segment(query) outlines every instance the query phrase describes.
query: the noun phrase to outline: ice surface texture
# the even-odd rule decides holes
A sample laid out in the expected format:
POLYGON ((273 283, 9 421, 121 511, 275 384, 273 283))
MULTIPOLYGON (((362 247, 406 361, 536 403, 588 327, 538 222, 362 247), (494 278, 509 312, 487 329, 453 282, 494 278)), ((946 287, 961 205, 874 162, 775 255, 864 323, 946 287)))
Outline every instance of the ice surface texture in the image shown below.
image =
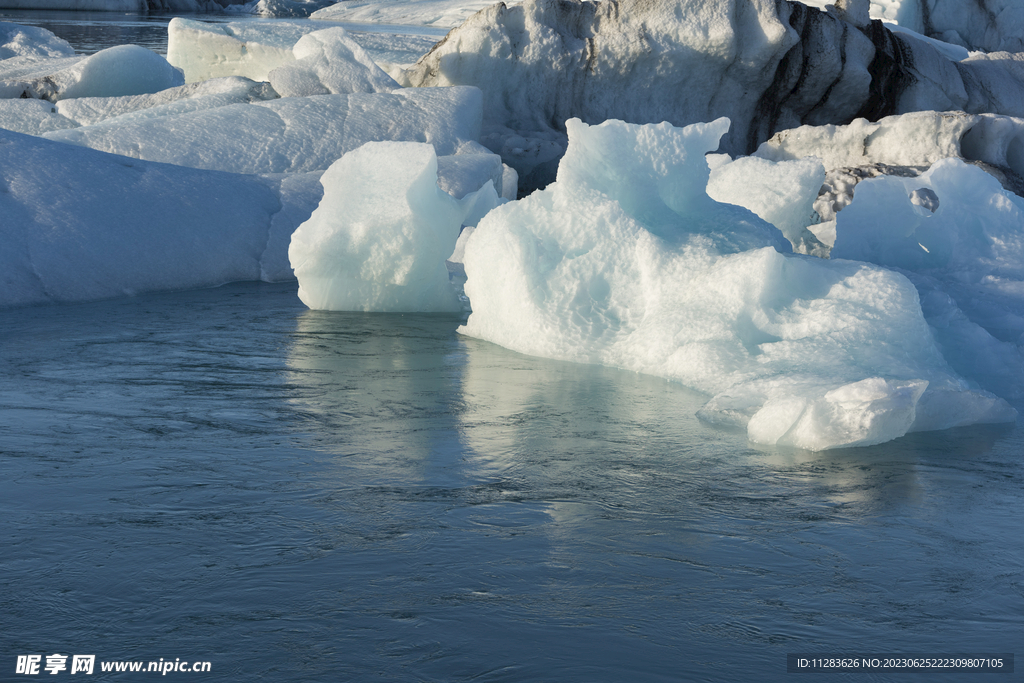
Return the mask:
POLYGON ((0 130, 0 264, 0 306, 97 299, 147 291, 207 287, 238 280, 278 280, 292 277, 284 254, 287 236, 308 216, 319 197, 299 175, 291 182, 192 169, 134 160, 0 130))
POLYGON ((479 139, 482 96, 476 88, 401 89, 391 93, 361 93, 346 95, 324 95, 231 105, 192 113, 133 121, 116 120, 47 134, 52 139, 122 155, 192 167, 240 173, 291 173, 324 170, 335 161, 367 141, 400 140, 432 143, 439 155, 453 155, 461 146, 479 139))
POLYGON ((709 173, 703 154, 717 147, 727 121, 676 129, 666 124, 638 126, 611 121, 592 128, 577 121, 568 123, 570 146, 554 186, 489 213, 465 244, 466 291, 474 311, 461 331, 525 353, 573 361, 605 364, 667 377, 713 395, 700 414, 709 421, 746 427, 750 439, 816 450, 884 442, 910 431, 1014 419, 1015 413, 1002 399, 971 387, 947 365, 922 314, 915 286, 900 274, 870 264, 782 254, 778 232, 743 209, 716 203, 704 193, 709 173))
POLYGON ((249 22, 234 22, 223 24, 208 23, 176 17, 168 24, 168 45, 167 58, 170 63, 183 70, 187 83, 227 76, 241 76, 265 82, 273 69, 291 63, 295 58, 292 49, 302 36, 323 28, 308 22, 304 24, 283 21, 271 23, 249 22))
POLYGON ((323 174, 324 198, 309 220, 294 232, 288 254, 299 283, 299 298, 310 308, 322 310, 404 312, 459 312, 463 306, 450 282, 445 260, 454 250, 461 226, 471 213, 484 213, 497 204, 498 197, 491 184, 459 201, 452 198, 437 186, 437 159, 431 145, 405 142, 371 142, 345 155, 323 174))
POLYGON ((298 97, 314 95, 362 92, 390 92, 400 86, 376 65, 365 51, 349 37, 348 32, 342 28, 336 27, 308 34, 299 39, 292 49, 295 61, 277 68, 270 72, 268 78, 274 89, 283 97, 298 97))

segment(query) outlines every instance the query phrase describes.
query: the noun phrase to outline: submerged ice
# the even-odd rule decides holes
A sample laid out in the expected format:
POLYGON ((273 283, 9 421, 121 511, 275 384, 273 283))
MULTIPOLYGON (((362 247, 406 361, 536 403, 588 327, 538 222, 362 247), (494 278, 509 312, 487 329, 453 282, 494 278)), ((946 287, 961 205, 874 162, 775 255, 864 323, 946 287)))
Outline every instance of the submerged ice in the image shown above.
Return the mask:
POLYGON ((1015 419, 1015 411, 1003 400, 963 380, 946 362, 924 317, 914 284, 894 271, 865 263, 785 254, 785 243, 776 229, 744 210, 715 202, 705 193, 709 173, 703 154, 716 148, 728 121, 674 128, 666 124, 640 126, 611 121, 595 127, 569 121, 570 146, 552 187, 489 213, 465 244, 466 292, 474 309, 462 332, 526 353, 565 360, 605 364, 666 377, 713 395, 700 414, 707 421, 744 427, 752 441, 816 449, 881 443, 911 431, 1015 419))

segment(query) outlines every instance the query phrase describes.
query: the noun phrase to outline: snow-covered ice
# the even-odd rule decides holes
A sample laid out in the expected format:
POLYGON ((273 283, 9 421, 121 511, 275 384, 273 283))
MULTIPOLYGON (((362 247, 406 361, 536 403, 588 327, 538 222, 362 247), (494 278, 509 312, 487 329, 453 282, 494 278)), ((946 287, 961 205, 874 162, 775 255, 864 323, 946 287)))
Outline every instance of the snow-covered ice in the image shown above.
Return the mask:
POLYGON ((454 251, 460 228, 471 213, 483 213, 498 204, 498 195, 490 184, 458 201, 437 186, 437 159, 431 145, 406 142, 379 142, 367 144, 345 155, 323 174, 324 198, 312 216, 294 232, 288 254, 299 283, 299 298, 310 308, 322 310, 407 312, 457 312, 463 307, 450 282, 445 260, 454 251))
POLYGON ((432 143, 439 155, 455 154, 463 144, 479 140, 482 96, 475 87, 450 88, 401 89, 391 93, 365 93, 311 96, 232 105, 185 114, 125 122, 117 120, 46 134, 51 139, 131 157, 207 169, 241 173, 291 173, 324 170, 347 152, 369 141, 400 140, 432 143))
POLYGON ((700 414, 708 421, 745 427, 751 440, 816 450, 884 442, 910 431, 1015 419, 1015 411, 1003 400, 972 386, 951 369, 935 342, 912 283, 894 271, 863 263, 783 254, 778 232, 743 209, 716 203, 704 193, 710 172, 703 155, 716 147, 728 124, 725 120, 678 129, 665 124, 640 126, 611 121, 595 127, 569 121, 570 146, 552 187, 494 210, 486 216, 465 244, 466 292, 474 309, 462 332, 526 353, 567 360, 605 364, 667 377, 713 395, 700 414))

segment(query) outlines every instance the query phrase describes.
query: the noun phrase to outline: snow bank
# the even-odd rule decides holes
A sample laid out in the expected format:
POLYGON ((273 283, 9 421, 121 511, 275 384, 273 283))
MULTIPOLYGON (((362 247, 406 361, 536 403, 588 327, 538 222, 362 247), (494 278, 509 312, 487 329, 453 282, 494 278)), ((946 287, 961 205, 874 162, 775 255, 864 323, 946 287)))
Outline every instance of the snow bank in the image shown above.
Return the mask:
MULTIPOLYGON (((346 0, 314 12, 310 15, 312 19, 330 21, 375 24, 430 26, 442 28, 453 28, 460 25, 477 12, 494 4, 489 0, 346 0)), ((518 0, 511 0, 505 5, 512 6, 519 4, 518 0)))
POLYGON ((270 71, 294 61, 293 46, 305 35, 323 28, 311 23, 245 21, 215 24, 175 17, 168 24, 168 38, 167 61, 183 71, 186 82, 190 83, 224 76, 241 76, 257 81, 267 81, 270 71))
POLYGON ((491 184, 459 202, 437 187, 437 159, 431 145, 406 142, 371 142, 345 155, 323 174, 324 198, 309 220, 300 226, 292 236, 289 257, 299 283, 299 297, 309 308, 326 310, 408 312, 460 312, 461 303, 449 280, 445 259, 453 252, 461 226, 471 211, 484 212, 497 204, 498 198, 491 184))
POLYGON ((63 57, 71 57, 75 55, 75 51, 69 43, 47 30, 38 27, 26 26, 5 22, 0 22, 0 60, 6 60, 18 57, 35 60, 51 59, 63 57))
POLYGON ((343 28, 338 27, 307 34, 299 39, 292 50, 295 59, 293 63, 278 67, 270 72, 268 78, 274 89, 283 97, 302 97, 314 95, 362 92, 389 92, 400 87, 396 82, 376 65, 369 56, 349 35, 343 28))
POLYGON ((479 139, 482 96, 476 88, 434 88, 344 95, 324 95, 231 105, 192 113, 135 121, 112 120, 95 125, 45 134, 51 139, 131 157, 200 168, 241 173, 291 173, 324 170, 346 153, 369 141, 400 140, 432 143, 439 155, 453 155, 462 145, 479 139))
POLYGON ((65 58, 40 61, 33 64, 21 64, 17 70, 5 73, 0 61, 0 97, 28 97, 53 101, 82 97, 110 97, 151 93, 184 84, 181 73, 170 65, 164 58, 152 51, 136 45, 121 45, 103 50, 81 60, 65 58))
POLYGON ((134 114, 133 120, 181 114, 239 103, 248 103, 276 98, 277 94, 266 84, 239 77, 226 77, 170 88, 156 93, 116 97, 85 97, 59 101, 56 105, 57 112, 83 126, 93 125, 107 119, 134 114))
POLYGON ((611 121, 592 128, 574 120, 567 125, 571 143, 552 187, 490 212, 465 244, 466 291, 474 310, 461 332, 525 353, 573 361, 605 364, 666 377, 714 395, 699 414, 708 421, 745 426, 751 440, 816 450, 884 442, 911 431, 1014 419, 1015 413, 1002 399, 969 387, 946 363, 922 314, 915 286, 896 272, 862 263, 780 254, 778 232, 743 209, 715 203, 703 192, 710 175, 703 154, 717 147, 726 121, 677 129, 666 124, 638 126, 611 121))
POLYGON ((95 299, 149 291, 208 287, 231 281, 287 278, 291 273, 282 268, 284 239, 312 209, 317 196, 307 193, 291 196, 299 181, 287 186, 278 181, 136 161, 0 130, 0 243, 0 306, 95 299))

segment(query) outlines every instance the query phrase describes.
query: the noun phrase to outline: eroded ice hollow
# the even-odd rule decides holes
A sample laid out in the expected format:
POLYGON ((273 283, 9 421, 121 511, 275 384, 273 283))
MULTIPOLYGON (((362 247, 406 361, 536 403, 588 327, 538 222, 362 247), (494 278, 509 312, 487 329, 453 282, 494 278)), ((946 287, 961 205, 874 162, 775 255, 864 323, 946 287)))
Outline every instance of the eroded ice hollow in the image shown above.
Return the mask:
POLYGON ((1015 420, 1016 413, 1007 402, 957 374, 948 364, 924 316, 915 286, 900 273, 864 262, 822 259, 785 253, 788 245, 776 229, 743 209, 715 202, 705 193, 709 172, 703 155, 716 148, 729 123, 725 120, 679 128, 665 124, 640 126, 614 121, 591 127, 576 120, 568 123, 570 145, 553 186, 496 209, 484 218, 465 244, 466 291, 474 311, 460 331, 530 355, 608 365, 666 377, 713 396, 698 414, 709 422, 744 427, 752 441, 817 450, 881 443, 910 432, 1015 420))

